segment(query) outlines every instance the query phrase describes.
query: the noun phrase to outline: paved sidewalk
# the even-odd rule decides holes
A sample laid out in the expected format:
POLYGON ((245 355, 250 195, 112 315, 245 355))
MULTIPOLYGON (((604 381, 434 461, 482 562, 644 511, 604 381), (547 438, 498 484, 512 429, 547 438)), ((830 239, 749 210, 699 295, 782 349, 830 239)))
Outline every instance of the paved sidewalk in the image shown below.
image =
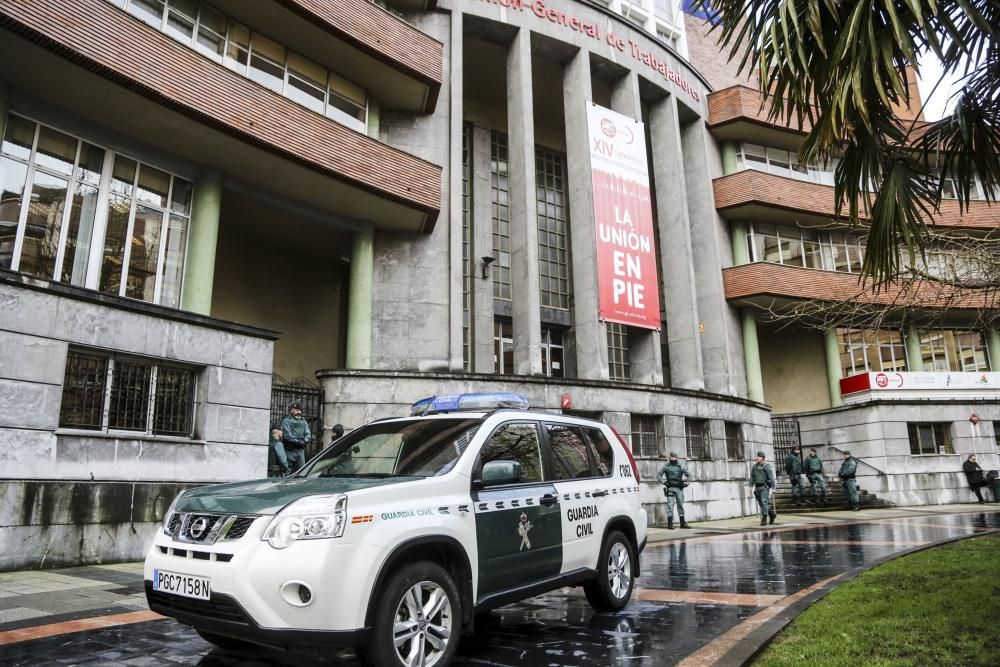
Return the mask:
MULTIPOLYGON (((893 554, 946 539, 1000 529, 1000 504, 962 505, 783 514, 774 526, 760 527, 756 516, 694 523, 691 530, 652 528, 633 602, 625 611, 611 615, 593 613, 578 589, 564 589, 498 610, 470 641, 463 641, 455 664, 532 665, 661 665, 665 664, 712 665, 746 643, 749 635, 803 598, 834 584, 849 571, 869 566, 893 554)), ((0 665, 177 665, 281 665, 308 664, 292 656, 255 657, 254 662, 212 648, 186 627, 148 611, 144 598, 141 562, 0 574, 0 665)), ((348 653, 319 664, 343 664, 352 660, 348 653)))

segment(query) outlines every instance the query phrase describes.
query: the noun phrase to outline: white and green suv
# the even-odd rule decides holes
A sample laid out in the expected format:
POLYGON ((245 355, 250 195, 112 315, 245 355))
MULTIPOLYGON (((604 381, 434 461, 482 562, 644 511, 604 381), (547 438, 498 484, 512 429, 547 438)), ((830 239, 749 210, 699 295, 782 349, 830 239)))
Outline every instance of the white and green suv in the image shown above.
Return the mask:
POLYGON ((345 435, 290 477, 209 486, 183 492, 173 503, 146 558, 144 576, 150 609, 194 627, 207 641, 233 649, 253 643, 284 647, 354 645, 363 659, 378 665, 447 665, 463 632, 471 631, 476 614, 564 586, 582 585, 592 606, 603 611, 619 610, 629 602, 646 538, 646 513, 640 505, 637 467, 627 447, 613 429, 601 423, 573 417, 529 411, 525 399, 512 394, 464 395, 426 399, 414 405, 414 417, 375 421, 345 435))

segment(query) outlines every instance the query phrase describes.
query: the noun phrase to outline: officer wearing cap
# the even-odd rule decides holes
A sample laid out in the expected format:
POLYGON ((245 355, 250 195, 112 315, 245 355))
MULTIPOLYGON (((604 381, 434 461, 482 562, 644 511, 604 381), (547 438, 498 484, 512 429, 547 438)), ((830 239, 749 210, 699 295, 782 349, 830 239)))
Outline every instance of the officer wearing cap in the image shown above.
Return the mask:
POLYGON ((800 453, 800 447, 796 444, 785 459, 784 467, 790 481, 793 501, 796 506, 801 505, 803 501, 802 478, 801 480, 803 470, 802 461, 800 453))
POLYGON ((843 451, 844 460, 839 471, 839 475, 844 492, 851 505, 853 511, 860 511, 860 506, 859 497, 855 480, 857 465, 857 459, 853 458, 850 451, 843 451))
POLYGON ((776 512, 771 502, 770 494, 775 485, 775 475, 771 465, 765 463, 765 452, 759 451, 756 455, 756 460, 750 471, 750 482, 760 509, 761 519, 760 525, 765 526, 770 518, 770 524, 775 524, 776 512))
POLYGON ((344 435, 344 427, 339 423, 332 426, 332 431, 330 443, 331 445, 333 444, 344 435))
POLYGON ((810 455, 805 459, 804 466, 807 477, 810 483, 813 500, 826 505, 827 482, 823 470, 823 462, 817 454, 817 450, 814 448, 810 450, 810 455))
POLYGON ((289 414, 284 417, 281 422, 282 440, 284 446, 290 472, 297 472, 305 463, 305 448, 312 440, 312 435, 308 423, 302 416, 301 404, 294 402, 289 407, 289 414))
POLYGON ((669 452, 669 462, 661 465, 656 476, 659 481, 664 484, 664 493, 666 497, 667 513, 667 529, 674 529, 673 518, 675 503, 681 529, 687 529, 691 527, 685 521, 683 488, 693 481, 693 477, 689 471, 679 463, 677 452, 669 452))

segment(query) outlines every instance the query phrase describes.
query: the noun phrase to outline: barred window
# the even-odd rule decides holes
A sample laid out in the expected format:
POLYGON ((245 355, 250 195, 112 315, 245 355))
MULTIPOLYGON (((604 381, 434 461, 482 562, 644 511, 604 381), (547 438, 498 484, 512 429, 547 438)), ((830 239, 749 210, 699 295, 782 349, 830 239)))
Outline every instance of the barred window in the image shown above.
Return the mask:
POLYGON ((540 305, 547 307, 568 309, 571 290, 570 280, 568 236, 568 202, 566 194, 565 155, 540 146, 536 146, 536 195, 540 305))
POLYGON ((949 425, 945 422, 926 422, 922 423, 907 423, 911 455, 954 454, 949 425))
POLYGON ((149 434, 188 437, 193 436, 193 411, 195 399, 195 371, 189 368, 129 357, 72 350, 68 354, 60 415, 60 427, 100 431, 131 431, 149 434))
POLYGON ((609 369, 609 379, 614 380, 629 380, 631 376, 630 367, 628 330, 625 325, 608 322, 607 327, 607 334, 609 369))
POLYGON ((710 459, 710 454, 709 446, 710 440, 708 420, 685 418, 685 435, 687 451, 687 455, 689 459, 710 459))
POLYGON ((731 460, 740 460, 744 459, 744 447, 743 432, 741 424, 733 422, 725 422, 725 434, 727 458, 731 460))
POLYGON ((466 373, 472 369, 472 329, 471 325, 472 309, 472 298, 473 264, 471 247, 472 227, 472 140, 472 125, 464 122, 462 137, 462 298, 463 317, 462 324, 463 348, 463 366, 466 373))
POLYGON ((494 131, 491 134, 491 175, 493 248, 496 261, 491 270, 493 276, 494 298, 511 301, 511 251, 508 172, 509 167, 508 156, 508 140, 506 134, 494 131))
POLYGON ((652 415, 646 415, 632 414, 631 419, 631 449, 640 457, 656 458, 660 456, 659 445, 661 429, 660 417, 652 415))

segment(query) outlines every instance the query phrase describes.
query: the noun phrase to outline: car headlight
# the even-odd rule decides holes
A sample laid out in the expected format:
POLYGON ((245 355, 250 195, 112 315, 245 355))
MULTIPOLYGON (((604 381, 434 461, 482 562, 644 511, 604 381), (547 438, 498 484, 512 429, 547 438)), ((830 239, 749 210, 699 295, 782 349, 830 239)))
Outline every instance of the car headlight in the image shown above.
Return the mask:
POLYGON ((170 524, 174 514, 175 514, 175 509, 179 500, 184 494, 187 491, 180 491, 174 499, 164 516, 162 528, 164 535, 173 536, 169 529, 170 524))
POLYGON ((301 498, 280 511, 271 521, 262 538, 267 541, 274 549, 284 549, 297 540, 342 537, 346 523, 346 515, 347 495, 325 495, 301 498))

